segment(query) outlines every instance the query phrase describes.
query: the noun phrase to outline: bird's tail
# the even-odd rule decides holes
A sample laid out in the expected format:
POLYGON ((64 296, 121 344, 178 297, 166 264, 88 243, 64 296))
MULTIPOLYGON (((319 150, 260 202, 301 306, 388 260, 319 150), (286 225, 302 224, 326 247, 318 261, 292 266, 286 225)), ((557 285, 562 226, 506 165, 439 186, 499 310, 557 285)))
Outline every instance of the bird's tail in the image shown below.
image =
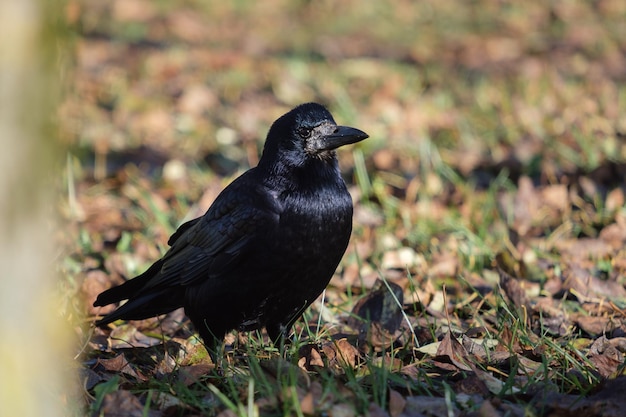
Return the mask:
POLYGON ((123 284, 109 289, 99 294, 93 305, 95 307, 108 305, 127 299, 133 298, 152 278, 158 274, 162 267, 163 261, 159 260, 152 265, 148 270, 136 277, 127 281, 123 284))
POLYGON ((95 323, 99 327, 121 319, 126 320, 140 320, 168 313, 182 306, 181 297, 173 294, 171 289, 161 289, 161 290, 139 296, 131 299, 114 311, 95 323))
POLYGON ((184 290, 177 291, 170 288, 155 288, 145 291, 144 288, 150 280, 160 273, 163 261, 159 260, 142 274, 128 281, 121 285, 105 291, 99 294, 93 306, 103 306, 121 301, 127 299, 127 302, 114 311, 95 323, 99 327, 120 319, 129 320, 140 320, 168 313, 183 305, 184 295, 184 290))

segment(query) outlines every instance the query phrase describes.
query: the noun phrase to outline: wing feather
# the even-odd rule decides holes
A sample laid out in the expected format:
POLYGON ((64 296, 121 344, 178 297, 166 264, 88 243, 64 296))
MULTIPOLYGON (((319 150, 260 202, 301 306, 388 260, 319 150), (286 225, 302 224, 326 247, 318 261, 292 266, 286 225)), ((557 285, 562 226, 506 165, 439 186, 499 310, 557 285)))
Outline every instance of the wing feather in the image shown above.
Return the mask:
POLYGON ((244 175, 227 187, 219 196, 204 216, 186 223, 180 227, 170 240, 172 246, 162 259, 163 263, 160 272, 141 290, 195 285, 205 280, 226 277, 230 267, 245 257, 247 252, 254 249, 257 238, 264 237, 278 226, 280 207, 271 194, 263 186, 256 185, 252 188, 244 175))

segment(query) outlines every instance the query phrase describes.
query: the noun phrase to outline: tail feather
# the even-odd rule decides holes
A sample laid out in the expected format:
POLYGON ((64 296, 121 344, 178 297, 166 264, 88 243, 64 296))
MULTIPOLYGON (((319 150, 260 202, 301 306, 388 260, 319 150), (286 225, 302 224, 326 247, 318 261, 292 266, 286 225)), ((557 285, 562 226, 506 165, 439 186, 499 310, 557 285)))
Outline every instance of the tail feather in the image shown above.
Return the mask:
POLYGON ((133 298, 151 279, 159 273, 163 264, 163 260, 159 260, 152 265, 148 270, 136 277, 127 281, 123 284, 109 289, 99 294, 93 305, 96 307, 100 306, 104 306, 124 300, 133 298))
POLYGON ((121 319, 126 320, 140 320, 168 313, 178 308, 183 306, 184 293, 177 294, 170 289, 163 289, 159 291, 142 295, 127 302, 114 311, 95 323, 99 327, 121 319))
POLYGON ((99 294, 93 306, 104 306, 128 299, 128 301, 100 320, 96 322, 96 326, 102 326, 120 319, 129 320, 139 320, 164 314, 183 306, 184 300, 184 288, 146 288, 150 280, 158 279, 164 260, 159 260, 143 273, 119 286, 110 289, 99 294))

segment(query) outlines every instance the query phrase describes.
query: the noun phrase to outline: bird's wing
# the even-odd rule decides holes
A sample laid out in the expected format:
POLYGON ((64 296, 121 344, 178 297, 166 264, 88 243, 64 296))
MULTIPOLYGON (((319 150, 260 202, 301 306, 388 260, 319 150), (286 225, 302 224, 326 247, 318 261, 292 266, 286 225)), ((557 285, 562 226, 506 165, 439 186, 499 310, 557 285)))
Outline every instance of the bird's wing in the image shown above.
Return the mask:
POLYGON ((225 274, 230 266, 240 261, 249 249, 254 246, 253 242, 256 238, 265 236, 278 224, 280 208, 273 197, 260 185, 250 187, 246 181, 236 181, 224 190, 204 216, 185 224, 175 233, 170 250, 163 256, 163 264, 159 274, 146 285, 145 289, 192 285, 199 282, 225 274))
POLYGON ((202 217, 198 217, 198 218, 188 221, 180 225, 177 229, 170 237, 168 241, 168 245, 171 246, 182 236, 183 236, 186 231, 202 220, 202 217))

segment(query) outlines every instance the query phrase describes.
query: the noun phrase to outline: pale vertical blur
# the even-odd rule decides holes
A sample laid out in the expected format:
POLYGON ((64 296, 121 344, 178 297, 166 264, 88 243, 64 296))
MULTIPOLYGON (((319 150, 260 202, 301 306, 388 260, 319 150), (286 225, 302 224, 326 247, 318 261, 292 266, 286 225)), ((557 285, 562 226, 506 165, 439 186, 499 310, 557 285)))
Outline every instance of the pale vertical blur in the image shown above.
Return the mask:
POLYGON ((54 58, 58 44, 55 40, 49 19, 54 18, 43 8, 51 6, 44 0, 0 0, 0 155, 0 416, 67 416, 68 350, 68 333, 58 315, 58 309, 54 297, 54 265, 51 253, 52 210, 53 152, 55 141, 53 125, 58 69, 54 58))

